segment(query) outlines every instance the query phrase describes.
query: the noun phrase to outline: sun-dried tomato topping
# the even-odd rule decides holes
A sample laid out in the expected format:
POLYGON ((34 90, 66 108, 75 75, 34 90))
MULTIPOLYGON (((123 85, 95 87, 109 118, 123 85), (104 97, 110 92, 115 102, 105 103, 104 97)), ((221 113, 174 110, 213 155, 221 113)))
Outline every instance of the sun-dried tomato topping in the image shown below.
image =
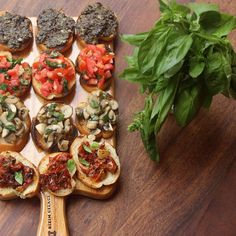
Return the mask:
POLYGON ((90 147, 89 141, 88 143, 87 141, 82 143, 78 149, 79 160, 81 164, 81 171, 96 182, 102 181, 106 176, 108 171, 109 172, 113 174, 117 172, 118 167, 116 163, 112 157, 111 158, 110 152, 106 149, 105 144, 100 144, 99 147, 94 149, 90 147), (105 154, 101 155, 100 156, 99 152, 105 154))
POLYGON ((20 162, 17 162, 15 158, 10 156, 11 157, 6 157, 1 155, 0 158, 0 186, 1 188, 5 188, 10 187, 15 189, 20 192, 24 191, 33 181, 34 175, 34 169, 24 165, 20 162), (15 172, 21 173, 23 178, 22 179, 22 184, 16 181, 15 176, 15 172))
POLYGON ((50 190, 53 192, 63 189, 65 189, 72 188, 71 181, 71 176, 67 167, 67 161, 72 158, 70 154, 68 153, 61 153, 56 156, 52 157, 49 157, 49 162, 48 164, 46 173, 40 175, 40 183, 42 187, 50 190))

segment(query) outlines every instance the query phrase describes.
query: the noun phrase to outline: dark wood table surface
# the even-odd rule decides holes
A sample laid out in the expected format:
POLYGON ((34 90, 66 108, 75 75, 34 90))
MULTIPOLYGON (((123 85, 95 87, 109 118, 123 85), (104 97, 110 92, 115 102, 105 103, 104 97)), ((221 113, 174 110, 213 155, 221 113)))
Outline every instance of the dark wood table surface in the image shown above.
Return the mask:
MULTIPOLYGON (((116 96, 120 104, 120 120, 117 137, 118 151, 122 166, 122 172, 117 192, 111 199, 104 201, 99 201, 77 196, 67 198, 67 212, 69 229, 72 236, 83 235, 196 235, 220 236, 225 235, 230 236, 236 235, 236 116, 236 101, 226 99, 222 96, 216 96, 210 111, 202 110, 197 118, 185 129, 178 128, 173 119, 169 118, 159 137, 159 141, 161 156, 161 163, 157 165, 148 159, 138 133, 127 133, 127 126, 132 119, 132 114, 143 107, 143 97, 139 95, 137 86, 117 79, 116 84, 116 96)), ((36 198, 24 201, 16 200, 5 202, 0 202, 0 236, 6 236, 30 236, 36 234, 39 218, 40 201, 36 198)), ((159 15, 157 0, 103 0, 101 2, 111 7, 116 13, 120 20, 120 33, 135 33, 145 31, 151 27, 159 15)), ((92 1, 84 0, 62 0, 52 1, 13 0, 9 1, 0 0, 0 9, 10 11, 29 16, 37 16, 42 9, 50 7, 61 8, 69 15, 77 16, 84 7, 92 1)), ((124 55, 131 53, 132 48, 117 39, 116 78, 125 67, 124 55)), ((236 15, 236 0, 212 0, 211 2, 218 3, 223 11, 236 15)), ((236 47, 236 34, 231 37, 236 47)))

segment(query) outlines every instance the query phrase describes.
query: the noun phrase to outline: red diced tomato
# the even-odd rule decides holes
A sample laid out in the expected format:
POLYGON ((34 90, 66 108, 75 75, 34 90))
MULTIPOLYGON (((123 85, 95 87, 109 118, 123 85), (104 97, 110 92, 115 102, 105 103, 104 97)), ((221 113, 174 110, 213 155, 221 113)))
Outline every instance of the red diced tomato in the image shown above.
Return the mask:
POLYGON ((110 70, 109 70, 105 72, 105 77, 106 79, 111 78, 112 75, 110 70))
POLYGON ((5 78, 4 74, 0 74, 0 84, 4 82, 5 78))
POLYGON ((87 82, 88 84, 93 85, 97 85, 98 81, 97 79, 89 79, 87 82))
POLYGON ((56 94, 60 94, 62 92, 63 88, 63 87, 59 82, 58 80, 54 80, 53 87, 54 91, 56 94))
POLYGON ((52 93, 53 88, 53 84, 50 82, 48 81, 43 84, 42 85, 40 90, 42 94, 42 95, 47 97, 48 96, 52 93))
POLYGON ((114 66, 111 64, 105 64, 104 66, 104 70, 112 70, 114 66))
POLYGON ((103 78, 99 80, 98 83, 98 88, 102 88, 102 86, 103 86, 105 82, 105 78, 103 78))

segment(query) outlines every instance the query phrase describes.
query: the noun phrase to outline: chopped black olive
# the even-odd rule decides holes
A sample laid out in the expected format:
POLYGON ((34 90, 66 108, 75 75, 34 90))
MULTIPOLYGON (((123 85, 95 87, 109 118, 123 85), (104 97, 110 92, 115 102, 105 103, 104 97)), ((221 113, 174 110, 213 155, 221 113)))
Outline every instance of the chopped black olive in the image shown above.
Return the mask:
POLYGON ((47 48, 63 47, 66 43, 68 40, 70 36, 74 34, 75 21, 70 17, 67 16, 63 13, 57 10, 53 9, 47 9, 42 11, 39 15, 37 20, 38 32, 36 39, 37 44, 45 44, 47 48))
POLYGON ((31 22, 28 18, 14 14, 7 12, 4 15, 0 16, 0 43, 3 44, 7 45, 9 48, 14 49, 18 49, 22 47, 22 45, 23 45, 33 38, 33 34, 30 28, 31 22))
POLYGON ((101 3, 96 3, 92 5, 88 5, 81 14, 78 19, 76 23, 76 28, 77 32, 79 35, 79 37, 87 43, 94 44, 98 43, 100 38, 101 39, 106 37, 110 37, 112 35, 116 35, 116 33, 118 25, 117 17, 115 16, 114 12, 109 9, 105 8, 101 3))

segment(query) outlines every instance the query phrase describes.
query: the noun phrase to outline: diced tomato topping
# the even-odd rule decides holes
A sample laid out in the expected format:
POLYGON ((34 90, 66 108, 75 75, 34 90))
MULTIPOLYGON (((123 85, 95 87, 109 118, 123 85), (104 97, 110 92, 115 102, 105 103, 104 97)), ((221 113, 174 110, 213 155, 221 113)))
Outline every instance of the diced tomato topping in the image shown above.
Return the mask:
POLYGON ((75 78, 75 71, 72 65, 67 61, 63 55, 59 54, 55 57, 50 57, 50 54, 44 53, 42 53, 39 58, 39 61, 34 63, 33 66, 34 70, 33 71, 33 76, 37 81, 41 83, 41 91, 44 96, 48 96, 53 93, 55 94, 59 94, 63 92, 63 79, 67 79, 65 80, 69 81, 75 78), (46 87, 49 86, 49 88, 46 87))
POLYGON ((4 82, 5 78, 4 74, 0 74, 0 84, 2 84, 4 82))
POLYGON ((2 69, 6 69, 10 67, 11 65, 11 63, 7 61, 7 57, 5 56, 0 56, 0 68, 2 69))
POLYGON ((87 83, 91 85, 96 85, 101 86, 98 88, 102 88, 102 86, 105 82, 105 79, 108 79, 112 77, 112 72, 114 68, 113 62, 114 56, 114 54, 108 52, 103 44, 100 44, 96 45, 88 45, 81 51, 79 56, 78 58, 79 70, 81 73, 83 77, 83 79, 87 80, 87 83))

